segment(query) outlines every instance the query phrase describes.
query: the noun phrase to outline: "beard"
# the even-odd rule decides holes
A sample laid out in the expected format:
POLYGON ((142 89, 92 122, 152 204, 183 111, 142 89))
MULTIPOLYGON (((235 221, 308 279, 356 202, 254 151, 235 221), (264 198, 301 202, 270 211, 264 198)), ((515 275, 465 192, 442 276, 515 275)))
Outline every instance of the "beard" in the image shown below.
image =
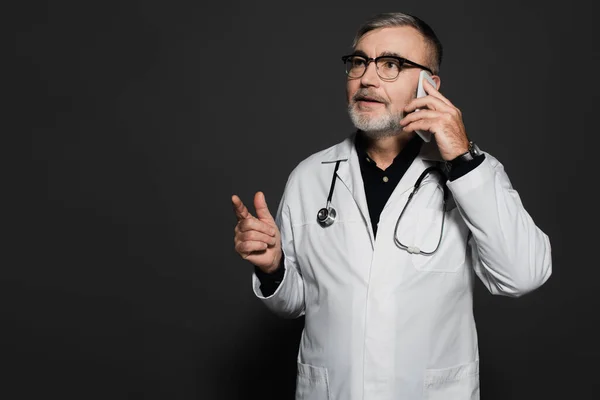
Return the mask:
POLYGON ((351 120, 354 126, 365 133, 370 138, 375 139, 394 136, 398 134, 402 131, 402 127, 399 122, 404 116, 403 110, 395 112, 388 110, 387 105, 383 115, 376 116, 372 116, 362 112, 356 108, 356 101, 354 100, 348 104, 348 112, 351 120))

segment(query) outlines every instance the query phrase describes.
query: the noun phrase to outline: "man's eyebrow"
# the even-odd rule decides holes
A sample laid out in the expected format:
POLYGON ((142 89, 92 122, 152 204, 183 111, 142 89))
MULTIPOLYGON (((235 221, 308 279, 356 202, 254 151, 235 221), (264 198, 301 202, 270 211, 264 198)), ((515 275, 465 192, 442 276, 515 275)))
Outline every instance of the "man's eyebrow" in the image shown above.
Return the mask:
POLYGON ((364 51, 360 50, 354 50, 352 54, 353 55, 364 56, 362 57, 368 58, 368 56, 364 51))
POLYGON ((403 58, 404 60, 404 57, 398 53, 389 51, 384 51, 378 56, 380 57, 385 56, 389 56, 403 58))
MULTIPOLYGON (((404 57, 398 53, 391 51, 385 51, 378 55, 378 57, 386 57, 390 56, 402 58, 406 58, 404 57)), ((364 51, 360 50, 355 50, 352 54, 352 55, 356 55, 366 57, 364 58, 369 58, 368 56, 364 51)))

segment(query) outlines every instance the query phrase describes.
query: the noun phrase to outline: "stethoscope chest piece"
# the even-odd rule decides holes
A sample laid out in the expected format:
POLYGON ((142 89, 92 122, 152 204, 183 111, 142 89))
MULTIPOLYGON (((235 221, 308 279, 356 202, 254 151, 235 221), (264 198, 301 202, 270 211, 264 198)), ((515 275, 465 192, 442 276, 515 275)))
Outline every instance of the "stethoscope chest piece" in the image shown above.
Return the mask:
POLYGON ((340 164, 341 160, 337 161, 333 175, 329 193, 327 200, 326 207, 320 209, 317 214, 317 220, 320 226, 327 227, 333 224, 336 218, 337 214, 335 210, 331 205, 331 202, 335 185, 336 178, 336 174, 340 164))
POLYGON ((336 212, 334 208, 333 207, 329 207, 327 208, 323 208, 318 211, 317 218, 318 223, 323 227, 331 226, 334 222, 336 217, 336 212))

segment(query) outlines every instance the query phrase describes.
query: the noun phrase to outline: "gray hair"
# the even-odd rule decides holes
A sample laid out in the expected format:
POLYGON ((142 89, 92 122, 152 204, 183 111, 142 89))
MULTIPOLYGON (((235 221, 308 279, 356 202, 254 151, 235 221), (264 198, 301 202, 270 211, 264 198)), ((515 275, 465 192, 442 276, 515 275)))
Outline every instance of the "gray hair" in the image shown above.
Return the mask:
POLYGON ((375 15, 360 26, 355 36, 352 46, 354 49, 361 38, 368 32, 380 28, 391 27, 410 26, 417 30, 425 39, 429 44, 433 50, 429 61, 429 66, 435 74, 438 74, 442 62, 443 48, 441 43, 431 27, 421 19, 413 15, 396 12, 397 13, 383 13, 375 15))

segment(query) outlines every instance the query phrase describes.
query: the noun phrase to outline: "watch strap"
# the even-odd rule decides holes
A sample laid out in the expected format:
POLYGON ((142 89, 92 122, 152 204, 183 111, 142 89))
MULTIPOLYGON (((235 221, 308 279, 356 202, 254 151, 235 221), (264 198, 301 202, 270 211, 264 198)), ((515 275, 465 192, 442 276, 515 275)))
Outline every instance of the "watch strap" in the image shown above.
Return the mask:
POLYGON ((448 162, 448 166, 450 170, 458 166, 471 161, 478 155, 480 154, 479 148, 475 145, 473 141, 469 141, 468 151, 464 153, 449 161, 448 162))

